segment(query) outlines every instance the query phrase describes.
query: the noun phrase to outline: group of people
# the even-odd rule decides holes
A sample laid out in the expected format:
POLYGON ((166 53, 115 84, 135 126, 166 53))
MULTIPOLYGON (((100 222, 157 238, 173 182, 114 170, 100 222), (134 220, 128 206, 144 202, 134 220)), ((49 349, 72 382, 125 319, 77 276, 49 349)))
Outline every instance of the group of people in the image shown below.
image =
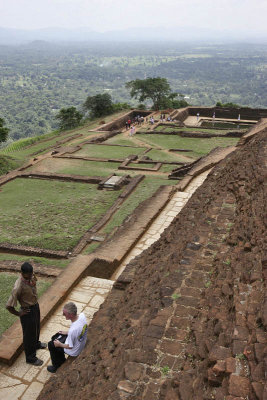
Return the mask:
MULTIPOLYGON (((40 332, 40 311, 37 296, 37 292, 36 287, 37 279, 33 271, 33 267, 30 263, 26 262, 21 265, 21 273, 14 285, 11 295, 7 301, 6 308, 10 313, 20 317, 23 334, 23 342, 26 359, 26 363, 36 366, 42 366, 43 360, 39 359, 36 354, 37 350, 47 348, 47 343, 44 343, 39 340, 40 332), (19 311, 16 310, 18 301, 20 305, 19 311)), ((54 374, 60 366, 66 361, 66 355, 74 357, 78 356, 85 346, 87 335, 87 323, 84 313, 77 314, 77 307, 74 303, 70 302, 63 306, 63 314, 67 320, 71 321, 70 329, 67 331, 60 331, 56 334, 52 336, 51 341, 48 343, 52 364, 47 367, 47 370, 54 374)))
POLYGON ((166 120, 166 115, 165 114, 161 114, 160 116, 160 120, 161 122, 165 122, 167 119, 168 122, 172 122, 171 114, 170 116, 169 114, 166 120))
POLYGON ((135 116, 132 120, 130 119, 128 119, 125 123, 126 130, 128 130, 133 126, 137 124, 138 125, 142 125, 142 124, 144 121, 144 117, 139 115, 135 116))

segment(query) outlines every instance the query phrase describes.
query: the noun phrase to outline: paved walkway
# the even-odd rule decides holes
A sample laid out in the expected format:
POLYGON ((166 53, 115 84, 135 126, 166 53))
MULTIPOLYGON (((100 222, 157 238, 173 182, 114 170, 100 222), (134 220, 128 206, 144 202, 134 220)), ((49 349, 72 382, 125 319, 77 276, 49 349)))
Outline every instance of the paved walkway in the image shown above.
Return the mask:
POLYGON ((207 120, 212 121, 210 120, 217 122, 233 122, 238 123, 236 122, 243 123, 255 123, 255 124, 259 121, 255 120, 245 120, 243 119, 239 121, 238 121, 237 117, 236 119, 226 118, 216 118, 200 116, 198 121, 197 116, 189 116, 183 121, 187 127, 201 127, 201 124, 203 120, 207 120))
POLYGON ((202 184, 211 170, 208 170, 194 178, 191 182, 183 192, 177 191, 173 196, 166 206, 147 231, 139 241, 134 248, 123 261, 121 265, 113 275, 111 279, 116 281, 129 262, 135 257, 150 246, 156 241, 160 238, 161 233, 166 229, 181 210, 188 200, 192 195, 197 188, 202 184))
MULTIPOLYGON (((208 170, 193 179, 184 192, 176 192, 164 209, 130 253, 110 280, 88 277, 84 278, 69 295, 65 302, 71 301, 76 302, 79 314, 82 310, 90 323, 94 314, 99 308, 112 288, 114 282, 122 272, 129 261, 159 239, 160 235, 170 224, 183 207, 194 192, 203 182, 206 178, 210 170, 208 170)), ((35 367, 25 363, 25 357, 23 352, 11 367, 0 363, 0 399, 11 400, 36 400, 43 387, 44 383, 50 378, 51 374, 47 372, 46 366, 50 364, 49 350, 38 350, 38 357, 45 361, 42 367, 35 367)), ((46 342, 50 340, 51 336, 59 330, 68 329, 69 323, 62 315, 62 306, 60 306, 44 326, 41 331, 41 340, 46 342)))

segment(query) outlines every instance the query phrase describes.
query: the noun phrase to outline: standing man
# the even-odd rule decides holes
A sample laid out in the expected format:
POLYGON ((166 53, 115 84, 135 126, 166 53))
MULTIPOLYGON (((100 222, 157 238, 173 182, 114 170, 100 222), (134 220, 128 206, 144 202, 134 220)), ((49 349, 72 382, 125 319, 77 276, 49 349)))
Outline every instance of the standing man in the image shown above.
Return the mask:
POLYGON ((67 320, 71 320, 71 325, 69 331, 59 331, 57 336, 59 338, 54 340, 52 339, 56 336, 53 336, 51 341, 48 343, 52 364, 47 367, 47 370, 52 373, 55 373, 60 366, 65 362, 65 354, 70 356, 75 357, 79 355, 83 349, 85 345, 87 336, 87 325, 86 318, 84 313, 77 314, 77 306, 71 302, 64 305, 63 314, 67 320), (63 338, 64 334, 67 337, 63 338))
POLYGON ((10 297, 6 305, 6 309, 13 314, 20 317, 23 334, 23 342, 26 358, 26 362, 35 366, 41 366, 44 362, 36 357, 36 350, 46 348, 48 344, 39 342, 40 328, 40 311, 37 296, 36 284, 37 280, 33 272, 33 268, 31 264, 26 262, 21 265, 21 275, 15 283, 10 297), (17 305, 17 301, 19 302, 21 307, 18 312, 15 308, 17 305))

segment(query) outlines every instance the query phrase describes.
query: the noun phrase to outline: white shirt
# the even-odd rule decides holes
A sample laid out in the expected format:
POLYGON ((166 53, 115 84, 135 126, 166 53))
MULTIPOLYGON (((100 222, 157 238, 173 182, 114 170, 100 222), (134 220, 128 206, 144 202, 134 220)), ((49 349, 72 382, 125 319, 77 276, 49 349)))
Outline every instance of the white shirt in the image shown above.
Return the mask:
POLYGON ((87 334, 87 322, 84 313, 81 313, 76 321, 71 324, 65 344, 69 345, 70 349, 64 349, 65 353, 71 356, 77 356, 80 354, 84 347, 86 342, 87 334))

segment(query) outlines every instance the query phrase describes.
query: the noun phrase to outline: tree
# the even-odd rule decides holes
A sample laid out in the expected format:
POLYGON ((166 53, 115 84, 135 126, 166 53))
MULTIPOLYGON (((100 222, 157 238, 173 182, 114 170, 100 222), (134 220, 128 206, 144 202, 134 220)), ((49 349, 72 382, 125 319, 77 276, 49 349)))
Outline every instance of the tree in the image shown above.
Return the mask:
POLYGON ((5 123, 4 119, 0 118, 0 143, 3 142, 5 142, 7 140, 9 129, 5 127, 4 128, 5 123))
POLYGON ((146 100, 151 99, 153 103, 153 108, 157 110, 168 107, 170 103, 177 95, 176 93, 172 93, 170 86, 166 78, 156 77, 158 78, 148 78, 143 80, 137 79, 126 83, 126 88, 131 89, 130 96, 136 98, 141 102, 146 100))
POLYGON ((67 108, 62 108, 56 116, 55 118, 59 120, 59 124, 60 130, 69 129, 77 127, 80 123, 82 118, 83 118, 83 114, 78 111, 77 111, 76 107, 71 107, 67 108))
POLYGON ((216 103, 216 107, 234 108, 239 108, 241 107, 237 104, 230 102, 226 103, 218 102, 216 103))
POLYGON ((112 113, 113 111, 113 105, 112 100, 110 94, 106 93, 102 94, 98 94, 94 96, 88 96, 83 106, 84 110, 90 111, 90 116, 93 117, 99 117, 107 115, 112 113))

